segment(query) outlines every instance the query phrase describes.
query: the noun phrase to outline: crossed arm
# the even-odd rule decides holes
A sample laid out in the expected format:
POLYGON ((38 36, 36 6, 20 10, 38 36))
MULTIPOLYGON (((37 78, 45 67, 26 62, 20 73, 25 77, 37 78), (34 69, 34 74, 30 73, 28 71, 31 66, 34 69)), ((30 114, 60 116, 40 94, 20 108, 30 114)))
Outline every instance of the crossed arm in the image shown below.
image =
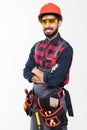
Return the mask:
MULTIPOLYGON (((33 81, 31 82, 40 83, 44 83, 44 72, 40 70, 36 67, 35 66, 32 70, 32 72, 36 75, 33 76, 31 80, 33 81)), ((56 71, 56 69, 58 66, 58 64, 57 64, 53 66, 51 71, 52 73, 55 69, 56 71)))
POLYGON ((56 69, 56 65, 53 66, 51 70, 51 72, 46 72, 46 71, 44 72, 40 70, 36 67, 34 66, 36 65, 34 60, 33 58, 33 54, 31 53, 29 58, 27 62, 23 71, 24 78, 28 80, 29 82, 33 81, 31 82, 38 83, 46 83, 50 85, 51 86, 55 86, 63 81, 67 73, 68 73, 72 62, 73 50, 73 49, 69 47, 65 49, 61 55, 61 56, 58 61, 57 64, 58 69, 57 67, 56 69))

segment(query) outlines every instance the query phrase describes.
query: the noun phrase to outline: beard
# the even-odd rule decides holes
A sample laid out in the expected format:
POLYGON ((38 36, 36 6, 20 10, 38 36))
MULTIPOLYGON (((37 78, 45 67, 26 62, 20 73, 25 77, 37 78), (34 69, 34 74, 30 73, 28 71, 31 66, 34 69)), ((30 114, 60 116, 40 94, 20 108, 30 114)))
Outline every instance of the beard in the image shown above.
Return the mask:
POLYGON ((58 33, 58 28, 55 29, 52 33, 48 32, 49 33, 45 32, 47 29, 53 30, 53 28, 48 28, 50 27, 44 29, 44 33, 46 37, 51 38, 54 36, 55 36, 56 33, 58 33))

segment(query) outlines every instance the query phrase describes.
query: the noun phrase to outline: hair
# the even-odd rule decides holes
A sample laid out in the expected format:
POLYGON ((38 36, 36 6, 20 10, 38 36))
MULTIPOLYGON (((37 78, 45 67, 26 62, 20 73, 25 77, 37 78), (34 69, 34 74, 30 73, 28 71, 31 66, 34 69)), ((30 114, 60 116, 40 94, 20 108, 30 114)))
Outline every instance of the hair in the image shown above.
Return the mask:
POLYGON ((48 15, 54 15, 57 19, 62 21, 63 20, 62 16, 55 13, 45 13, 39 16, 39 21, 42 20, 43 16, 48 15))

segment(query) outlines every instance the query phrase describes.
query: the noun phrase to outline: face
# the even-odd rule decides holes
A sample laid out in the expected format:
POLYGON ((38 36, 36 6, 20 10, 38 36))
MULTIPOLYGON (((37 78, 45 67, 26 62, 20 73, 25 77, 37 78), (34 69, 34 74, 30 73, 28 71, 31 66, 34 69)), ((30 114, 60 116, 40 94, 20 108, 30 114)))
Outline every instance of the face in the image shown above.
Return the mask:
POLYGON ((41 21, 41 22, 45 36, 49 38, 51 38, 55 36, 58 32, 58 27, 59 29, 60 23, 61 21, 57 19, 54 15, 45 15, 45 17, 44 15, 41 21))

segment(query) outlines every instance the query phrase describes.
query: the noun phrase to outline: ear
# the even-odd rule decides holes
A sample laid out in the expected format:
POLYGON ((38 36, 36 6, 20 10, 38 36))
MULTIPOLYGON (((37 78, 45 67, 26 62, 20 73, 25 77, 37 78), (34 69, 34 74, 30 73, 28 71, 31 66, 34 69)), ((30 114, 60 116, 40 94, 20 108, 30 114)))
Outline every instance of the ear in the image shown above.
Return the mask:
POLYGON ((62 23, 62 21, 60 19, 58 22, 58 26, 60 27, 62 23))

